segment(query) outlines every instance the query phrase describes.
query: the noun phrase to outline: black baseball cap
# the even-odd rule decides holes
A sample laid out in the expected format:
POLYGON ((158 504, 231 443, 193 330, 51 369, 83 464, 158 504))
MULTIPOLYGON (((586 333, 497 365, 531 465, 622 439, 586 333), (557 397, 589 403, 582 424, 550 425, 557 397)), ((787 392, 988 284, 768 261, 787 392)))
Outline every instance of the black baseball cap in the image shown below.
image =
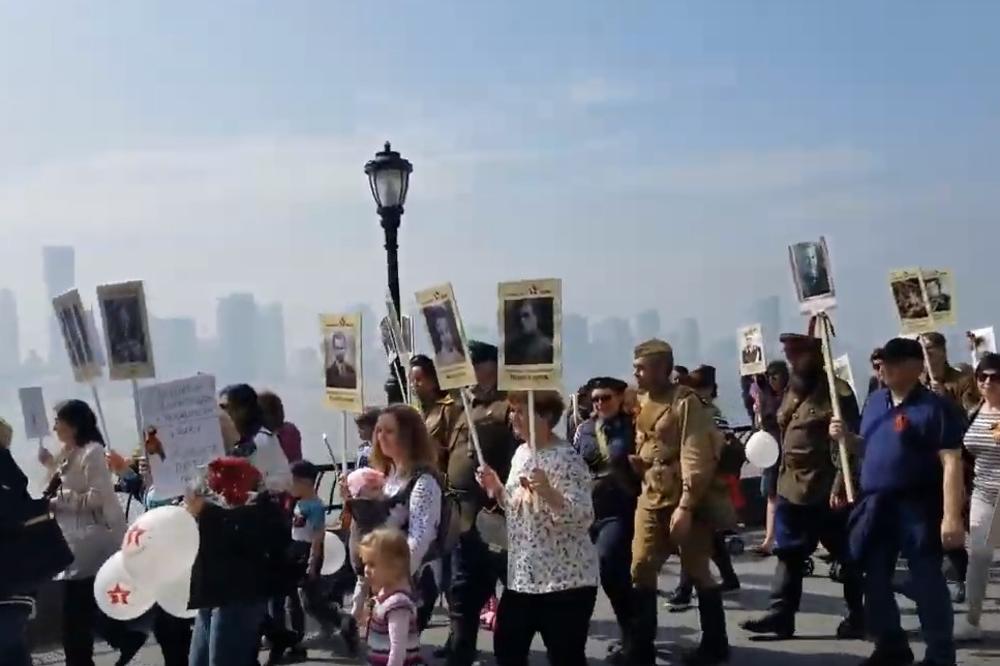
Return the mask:
POLYGON ((923 361, 924 357, 924 352, 920 343, 916 340, 905 338, 895 338, 886 343, 883 349, 882 359, 884 363, 890 364, 900 362, 907 360, 914 360, 923 361))
POLYGON ((491 344, 475 340, 471 340, 469 344, 470 357, 473 365, 477 365, 487 362, 497 362, 498 358, 498 348, 491 344))

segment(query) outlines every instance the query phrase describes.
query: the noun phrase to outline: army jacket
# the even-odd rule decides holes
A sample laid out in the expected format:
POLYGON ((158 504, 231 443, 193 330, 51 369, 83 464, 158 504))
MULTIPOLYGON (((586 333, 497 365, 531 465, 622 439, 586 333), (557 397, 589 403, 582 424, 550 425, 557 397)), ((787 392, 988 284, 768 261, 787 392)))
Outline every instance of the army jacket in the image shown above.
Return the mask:
POLYGON ((451 394, 447 394, 428 405, 422 405, 421 409, 429 436, 436 446, 439 454, 439 468, 442 473, 446 473, 450 449, 455 427, 462 417, 462 407, 451 394))
MULTIPOLYGON (((777 414, 778 424, 783 437, 777 491, 781 497, 795 504, 803 505, 828 502, 832 491, 841 487, 839 445, 829 437, 829 427, 833 414, 827 381, 823 376, 809 395, 803 397, 791 390, 787 391, 777 414)), ((837 379, 836 384, 842 419, 848 432, 857 433, 860 420, 859 410, 853 391, 847 383, 837 379)), ((855 462, 852 466, 852 474, 856 475, 858 466, 855 462)))

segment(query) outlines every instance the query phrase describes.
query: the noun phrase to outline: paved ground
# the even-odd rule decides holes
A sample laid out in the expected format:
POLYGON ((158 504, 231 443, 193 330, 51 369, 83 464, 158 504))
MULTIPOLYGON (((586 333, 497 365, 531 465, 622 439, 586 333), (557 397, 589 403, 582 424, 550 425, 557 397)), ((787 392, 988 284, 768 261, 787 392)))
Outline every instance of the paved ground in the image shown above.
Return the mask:
MULTIPOLYGON (((794 664, 798 666, 846 666, 855 664, 870 652, 870 644, 858 641, 838 641, 832 638, 841 611, 840 588, 826 577, 827 566, 817 561, 817 576, 807 579, 796 639, 782 642, 764 642, 751 640, 736 624, 764 606, 775 560, 758 560, 750 556, 742 556, 737 563, 737 570, 743 581, 743 590, 729 597, 726 603, 732 643, 734 647, 732 664, 779 666, 794 664)), ((959 660, 961 664, 1000 664, 1000 567, 995 566, 983 620, 988 640, 973 647, 960 649, 959 660)), ((695 641, 698 634, 696 610, 675 614, 661 609, 659 638, 664 652, 663 663, 674 663, 671 654, 695 641)), ((618 634, 608 603, 602 594, 592 622, 588 651, 592 663, 602 663, 608 642, 618 634)), ((443 615, 438 615, 434 624, 424 635, 428 660, 432 664, 429 650, 444 643, 446 632, 443 615)), ((162 662, 156 646, 147 646, 132 663, 138 666, 160 666, 162 662)), ((360 662, 327 653, 314 652, 308 665, 351 664, 360 662)), ((915 630, 919 627, 913 605, 906 601, 901 605, 906 629, 915 630)), ((676 563, 669 563, 665 569, 660 589, 670 589, 676 580, 676 563)), ((36 655, 36 664, 63 664, 61 653, 54 652, 36 655)), ((545 664, 544 647, 537 641, 531 666, 545 664)), ((98 666, 112 666, 115 656, 103 649, 97 660, 98 666)), ((491 652, 492 634, 482 632, 479 646, 487 653, 491 652)), ((924 652, 918 636, 913 634, 914 650, 919 660, 924 652)), ((481 665, 490 666, 494 663, 491 657, 485 656, 481 665)))

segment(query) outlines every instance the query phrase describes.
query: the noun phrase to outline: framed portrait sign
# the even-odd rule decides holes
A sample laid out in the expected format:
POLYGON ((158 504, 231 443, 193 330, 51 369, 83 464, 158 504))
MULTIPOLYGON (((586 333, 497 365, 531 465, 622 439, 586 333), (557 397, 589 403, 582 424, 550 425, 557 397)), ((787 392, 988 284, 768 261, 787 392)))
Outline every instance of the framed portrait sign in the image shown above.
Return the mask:
POLYGON ((890 271, 889 282, 894 306, 901 325, 901 332, 908 335, 920 335, 935 330, 935 324, 928 301, 922 271, 918 268, 909 268, 890 271))
POLYGON ((818 241, 810 241, 793 244, 788 249, 793 279, 801 312, 811 314, 830 310, 836 307, 836 295, 829 252, 825 237, 820 237, 818 241))
POLYGON ((948 270, 922 270, 922 277, 930 313, 936 327, 956 325, 957 320, 956 299, 955 286, 952 272, 948 270))
POLYGON ((499 389, 504 390, 562 390, 561 281, 556 278, 500 283, 498 287, 499 304, 498 309, 500 339, 499 352, 499 389))
POLYGON ((63 336, 65 345, 76 382, 89 381, 101 375, 101 366, 96 347, 96 336, 93 335, 78 291, 74 289, 53 299, 53 305, 58 324, 63 336))
POLYGON ((986 327, 968 331, 967 336, 970 342, 972 366, 975 368, 984 355, 988 353, 997 353, 997 347, 994 327, 986 327))
POLYGON ((441 389, 448 390, 475 385, 476 381, 475 374, 467 346, 467 341, 452 287, 450 283, 417 292, 416 297, 420 313, 426 324, 433 351, 433 357, 441 389))
POLYGON ((361 314, 322 314, 320 318, 325 376, 325 403, 332 408, 353 413, 360 413, 364 410, 363 390, 361 314))
POLYGON ((740 352, 740 368, 741 376, 765 374, 767 366, 765 355, 762 328, 759 323, 739 328, 738 335, 738 345, 740 352))
POLYGON ((845 354, 833 360, 833 367, 835 376, 839 379, 845 382, 850 386, 852 391, 857 395, 854 378, 850 361, 849 356, 845 354))
POLYGON ((110 379, 114 380, 155 378, 155 368, 143 284, 140 280, 122 283, 99 286, 97 290, 98 300, 103 319, 110 379))

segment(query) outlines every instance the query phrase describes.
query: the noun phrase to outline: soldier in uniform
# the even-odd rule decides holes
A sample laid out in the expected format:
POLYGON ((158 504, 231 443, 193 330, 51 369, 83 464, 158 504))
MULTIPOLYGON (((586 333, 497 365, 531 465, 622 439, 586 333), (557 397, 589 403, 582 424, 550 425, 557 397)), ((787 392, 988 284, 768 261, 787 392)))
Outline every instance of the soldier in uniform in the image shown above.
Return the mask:
POLYGON ((927 354, 927 359, 931 372, 931 376, 927 382, 933 391, 949 399, 967 414, 980 405, 981 399, 973 374, 970 369, 964 372, 950 365, 947 354, 946 340, 943 335, 937 332, 932 332, 923 336, 923 341, 927 354))
POLYGON ((418 400, 428 433, 431 439, 438 447, 441 473, 446 473, 451 446, 455 428, 462 417, 462 407, 453 396, 441 390, 434 363, 428 356, 416 355, 410 361, 410 380, 415 394, 418 400))
POLYGON ((732 525, 734 516, 725 484, 716 472, 723 438, 714 425, 711 414, 692 389, 670 382, 674 368, 672 348, 665 341, 653 339, 636 346, 634 357, 634 370, 639 389, 645 394, 636 422, 636 452, 629 460, 642 480, 634 527, 632 571, 634 624, 631 634, 627 663, 638 666, 655 664, 654 640, 657 626, 657 580, 660 569, 670 554, 679 551, 682 569, 697 587, 702 637, 699 647, 684 658, 687 665, 700 666, 722 663, 728 659, 729 647, 721 592, 709 569, 714 530, 732 525))
MULTIPOLYGON (((772 587, 770 610, 764 616, 743 623, 743 629, 756 634, 773 634, 781 638, 791 638, 795 631, 795 616, 799 609, 806 562, 821 542, 835 559, 842 563, 842 578, 848 615, 836 630, 838 638, 864 638, 864 619, 861 580, 856 567, 846 562, 848 512, 839 461, 839 446, 829 437, 829 427, 833 414, 828 384, 824 369, 820 338, 795 334, 784 334, 780 338, 791 369, 790 383, 777 415, 782 445, 781 459, 779 465, 775 514, 775 553, 778 563, 772 587)), ((837 379, 836 390, 845 427, 851 432, 857 433, 860 417, 855 397, 849 385, 837 379)), ((851 471, 858 472, 856 463, 851 471)))
MULTIPOLYGON (((448 666, 470 666, 475 662, 481 609, 496 590, 497 582, 506 582, 507 561, 505 546, 500 537, 505 537, 505 524, 503 516, 479 485, 476 475, 479 464, 466 419, 462 413, 454 430, 447 470, 449 493, 457 496, 462 532, 452 556, 452 579, 450 593, 450 632, 444 655, 448 666)), ((471 414, 486 463, 505 481, 510 469, 511 460, 518 444, 508 423, 508 407, 505 395, 497 390, 497 368, 498 350, 495 346, 470 340, 469 349, 477 380, 471 404, 471 414)))

